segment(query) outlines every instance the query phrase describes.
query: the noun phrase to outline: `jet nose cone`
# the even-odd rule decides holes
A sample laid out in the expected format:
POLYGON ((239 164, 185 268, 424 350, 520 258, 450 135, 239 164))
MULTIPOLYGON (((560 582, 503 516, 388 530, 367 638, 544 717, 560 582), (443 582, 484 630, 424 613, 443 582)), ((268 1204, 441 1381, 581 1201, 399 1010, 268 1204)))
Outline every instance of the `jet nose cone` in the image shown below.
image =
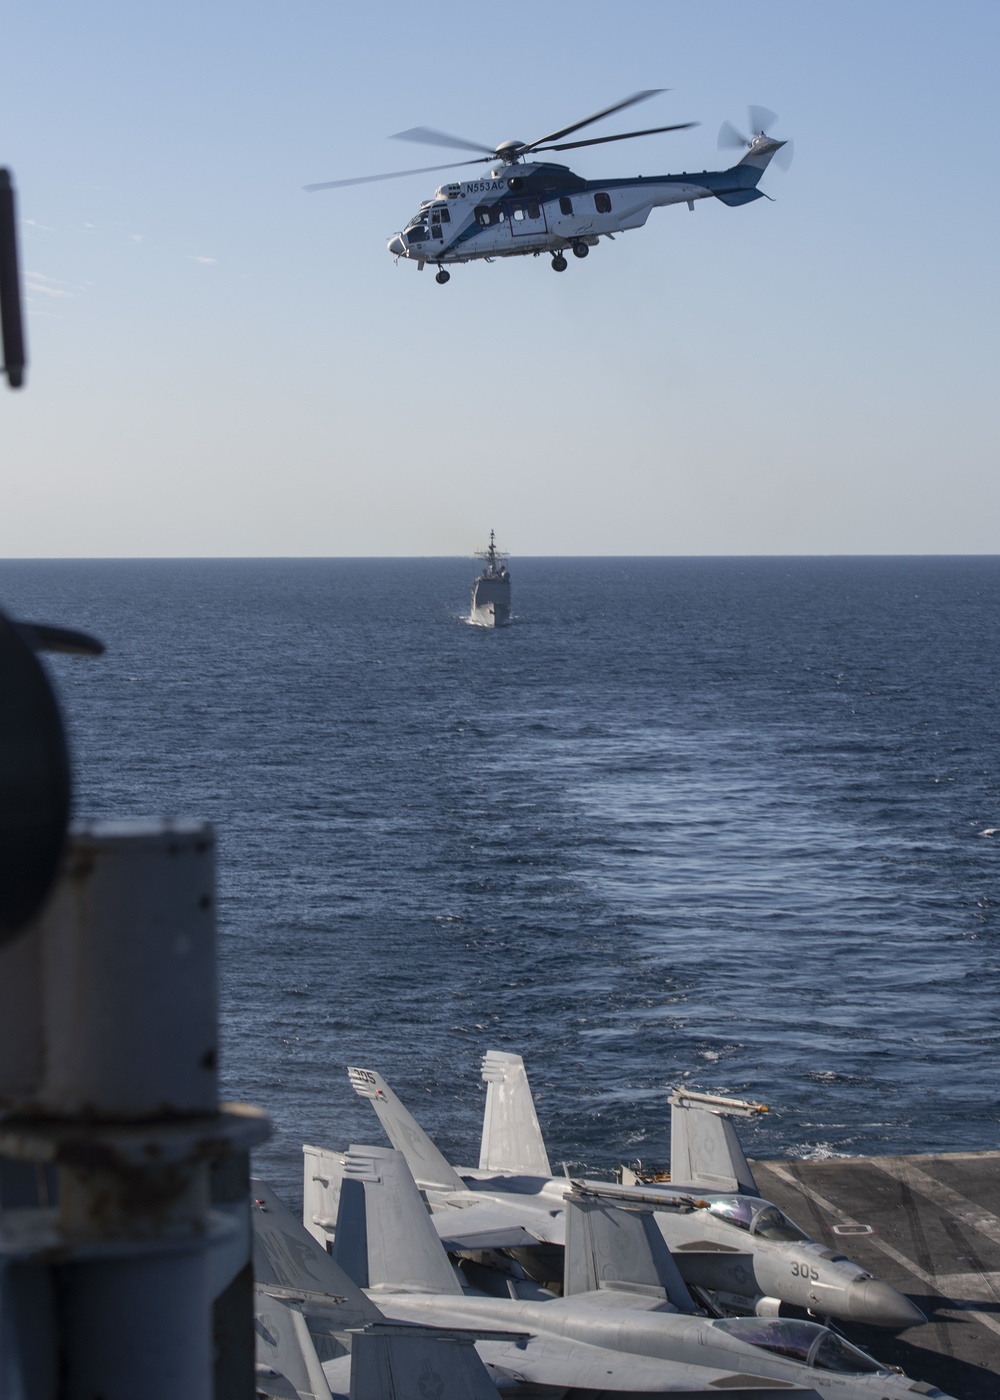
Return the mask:
POLYGON ((405 254, 406 250, 406 246, 401 235, 396 234, 388 243, 388 249, 394 256, 401 256, 405 254))
POLYGON ((898 1330, 927 1322, 925 1316, 909 1299, 886 1282, 876 1279, 860 1279, 848 1285, 848 1311, 851 1319, 869 1324, 898 1330))

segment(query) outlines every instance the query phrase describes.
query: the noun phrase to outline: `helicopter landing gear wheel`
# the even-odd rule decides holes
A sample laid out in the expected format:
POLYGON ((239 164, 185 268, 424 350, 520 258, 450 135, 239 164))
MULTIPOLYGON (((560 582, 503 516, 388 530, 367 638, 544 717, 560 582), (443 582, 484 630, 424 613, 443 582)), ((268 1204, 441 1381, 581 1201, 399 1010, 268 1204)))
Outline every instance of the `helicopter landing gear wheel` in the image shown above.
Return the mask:
POLYGON ((560 254, 553 257, 551 265, 553 270, 559 272, 565 271, 568 265, 566 258, 560 254))
POLYGON ((445 285, 450 279, 450 274, 446 269, 442 269, 437 272, 435 279, 438 284, 445 285))
POLYGON ((588 244, 581 242, 575 242, 572 249, 574 255, 578 258, 584 258, 588 256, 590 250, 588 244))

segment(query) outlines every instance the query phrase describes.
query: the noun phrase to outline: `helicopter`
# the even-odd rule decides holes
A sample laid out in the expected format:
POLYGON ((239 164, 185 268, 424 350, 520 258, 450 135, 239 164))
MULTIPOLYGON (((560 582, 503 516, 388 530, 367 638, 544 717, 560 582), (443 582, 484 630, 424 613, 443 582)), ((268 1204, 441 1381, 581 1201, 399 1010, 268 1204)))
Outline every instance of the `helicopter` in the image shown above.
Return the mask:
POLYGON ((562 139, 665 90, 643 90, 576 122, 531 141, 507 140, 494 147, 418 126, 391 138, 478 152, 476 160, 305 185, 307 193, 485 163, 489 168, 484 175, 441 185, 387 245, 394 258, 415 261, 419 271, 429 264, 437 269, 435 281, 443 285, 451 279, 446 265, 502 257, 549 254, 554 272, 567 270, 567 251, 582 260, 603 238, 643 226, 654 207, 685 203, 693 212, 695 200, 713 197, 734 208, 766 196, 757 186, 769 163, 789 142, 770 138, 764 129, 777 121, 776 115, 758 106, 749 108, 751 136, 724 122, 718 144, 745 149, 742 158, 728 170, 590 181, 565 166, 534 158, 548 151, 563 151, 695 127, 698 122, 685 122, 609 136, 570 141, 562 139))

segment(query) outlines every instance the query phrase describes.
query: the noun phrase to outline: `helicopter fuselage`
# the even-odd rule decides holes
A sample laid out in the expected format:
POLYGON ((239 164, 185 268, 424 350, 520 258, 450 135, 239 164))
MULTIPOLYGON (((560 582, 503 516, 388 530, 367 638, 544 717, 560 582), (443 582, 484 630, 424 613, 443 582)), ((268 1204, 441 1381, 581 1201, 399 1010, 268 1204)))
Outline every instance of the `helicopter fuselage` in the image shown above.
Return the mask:
POLYGON ((590 181, 557 164, 499 163, 486 177, 443 185, 387 244, 393 256, 436 265, 549 252, 557 260, 569 249, 581 258, 603 238, 643 226, 654 207, 686 203, 692 210, 696 200, 714 197, 734 206, 763 197, 756 186, 768 162, 783 143, 766 139, 755 143, 744 159, 728 170, 590 181))

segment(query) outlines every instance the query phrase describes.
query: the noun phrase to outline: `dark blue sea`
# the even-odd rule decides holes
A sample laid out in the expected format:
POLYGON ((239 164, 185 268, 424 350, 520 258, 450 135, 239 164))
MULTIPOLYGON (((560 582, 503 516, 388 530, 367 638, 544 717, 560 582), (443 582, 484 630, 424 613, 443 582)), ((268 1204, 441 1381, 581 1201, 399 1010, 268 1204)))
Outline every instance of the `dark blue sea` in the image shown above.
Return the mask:
POLYGON ((267 1108, 275 1133, 256 1165, 293 1204, 301 1193, 301 1143, 381 1142, 374 1114, 348 1087, 347 1063, 380 1069, 453 1160, 476 1164, 482 1104, 478 1061, 491 1046, 524 1053, 552 1159, 604 1169, 623 1159, 662 1163, 667 1155, 667 1092, 676 1083, 764 1100, 773 1113, 746 1127, 750 1155, 808 1156, 996 1148, 1000 1035, 1000 558, 518 559, 512 561, 515 625, 494 633, 465 624, 473 560, 13 561, 0 565, 0 604, 16 616, 89 628, 108 643, 103 660, 52 660, 74 749, 78 816, 171 815, 210 818, 218 828, 225 1092, 267 1108))

